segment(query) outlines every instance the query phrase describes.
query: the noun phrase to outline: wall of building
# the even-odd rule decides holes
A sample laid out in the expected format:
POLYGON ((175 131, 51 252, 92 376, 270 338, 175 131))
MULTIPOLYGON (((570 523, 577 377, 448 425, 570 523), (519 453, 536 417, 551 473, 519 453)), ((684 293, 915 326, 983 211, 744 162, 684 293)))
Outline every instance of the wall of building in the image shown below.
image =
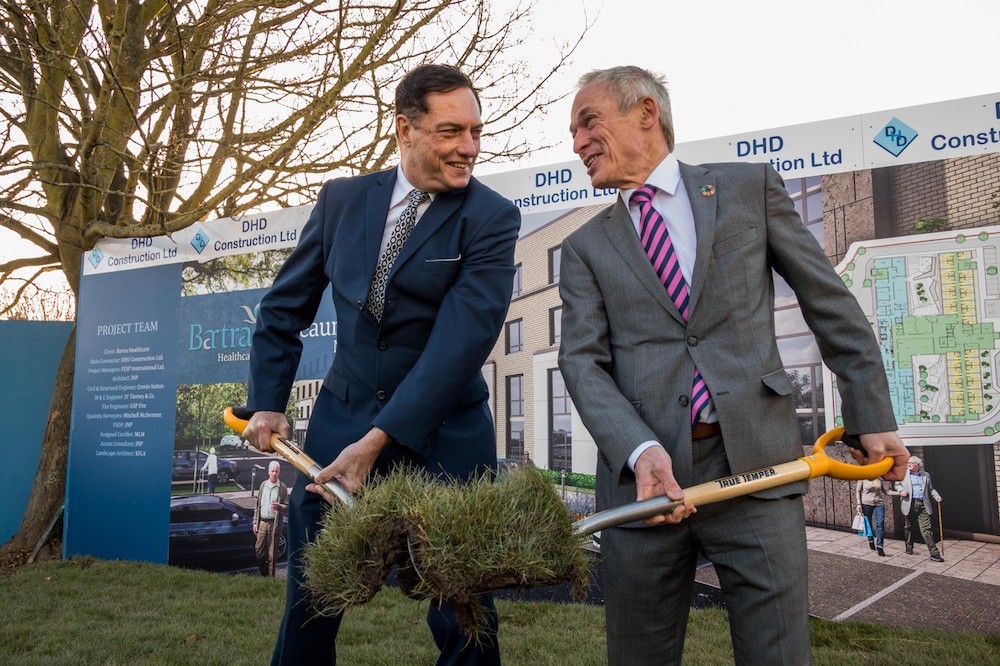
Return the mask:
MULTIPOLYGON (((578 209, 554 220, 520 239, 515 252, 515 263, 521 265, 522 283, 521 295, 513 298, 505 322, 521 319, 522 325, 523 351, 506 354, 506 323, 487 362, 495 366, 495 415, 497 434, 498 457, 507 457, 507 376, 523 375, 524 425, 525 455, 541 467, 548 467, 547 373, 549 369, 557 367, 557 345, 550 344, 550 309, 561 306, 557 283, 549 282, 549 250, 560 246, 563 239, 605 206, 591 206, 578 209)), ((587 469, 579 469, 574 446, 574 470, 593 474, 593 464, 587 469)))
POLYGON ((986 155, 902 165, 886 169, 892 173, 890 192, 894 218, 893 235, 906 235, 914 232, 914 225, 922 218, 943 220, 950 229, 972 228, 1000 223, 1000 182, 1000 152, 986 155))

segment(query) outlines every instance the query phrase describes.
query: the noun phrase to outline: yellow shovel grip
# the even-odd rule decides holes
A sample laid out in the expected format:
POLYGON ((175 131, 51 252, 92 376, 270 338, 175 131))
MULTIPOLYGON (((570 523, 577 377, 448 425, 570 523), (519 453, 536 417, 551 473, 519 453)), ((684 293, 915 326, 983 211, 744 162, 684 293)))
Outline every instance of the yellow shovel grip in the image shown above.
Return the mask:
POLYGON ((812 454, 801 458, 810 468, 809 478, 824 476, 842 480, 871 480, 882 476, 890 471, 894 462, 893 458, 887 457, 878 462, 864 465, 858 465, 835 460, 826 455, 824 449, 829 443, 841 440, 845 430, 842 426, 828 431, 818 438, 814 445, 812 454))

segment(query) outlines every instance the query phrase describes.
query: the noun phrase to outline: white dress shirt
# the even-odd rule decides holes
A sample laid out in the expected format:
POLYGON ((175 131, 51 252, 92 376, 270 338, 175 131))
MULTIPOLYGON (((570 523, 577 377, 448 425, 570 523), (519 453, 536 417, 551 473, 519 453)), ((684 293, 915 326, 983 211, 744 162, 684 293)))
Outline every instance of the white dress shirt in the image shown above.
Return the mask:
MULTIPOLYGON (((697 248, 697 241, 694 217, 689 197, 683 184, 678 161, 672 154, 668 154, 647 178, 644 184, 654 185, 657 189, 652 204, 665 220, 672 245, 676 254, 681 270, 690 291, 697 248)), ((637 234, 641 239, 639 206, 629 202, 635 189, 620 190, 620 195, 627 208, 637 234)), ((628 464, 633 471, 635 463, 640 455, 649 447, 661 445, 658 441, 650 440, 640 444, 629 457, 628 464)), ((711 399, 699 414, 699 420, 705 422, 717 422, 718 418, 711 399)))
MULTIPOLYGON (((383 255, 400 217, 408 202, 408 195, 414 188, 406 178, 401 165, 397 169, 397 178, 391 197, 385 226, 380 247, 379 258, 383 255)), ((429 198, 425 201, 418 205, 414 227, 418 223, 421 217, 433 201, 435 194, 429 192, 429 198)))

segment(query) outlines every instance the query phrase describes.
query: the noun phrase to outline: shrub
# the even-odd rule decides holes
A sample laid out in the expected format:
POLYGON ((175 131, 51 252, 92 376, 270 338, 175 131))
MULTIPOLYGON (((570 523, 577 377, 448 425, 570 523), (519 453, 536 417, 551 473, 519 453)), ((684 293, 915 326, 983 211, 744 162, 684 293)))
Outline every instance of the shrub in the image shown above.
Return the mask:
POLYGON ((543 469, 542 473, 559 487, 563 482, 563 474, 565 474, 565 485, 577 488, 594 490, 596 486, 596 476, 592 475, 573 472, 557 470, 543 469))

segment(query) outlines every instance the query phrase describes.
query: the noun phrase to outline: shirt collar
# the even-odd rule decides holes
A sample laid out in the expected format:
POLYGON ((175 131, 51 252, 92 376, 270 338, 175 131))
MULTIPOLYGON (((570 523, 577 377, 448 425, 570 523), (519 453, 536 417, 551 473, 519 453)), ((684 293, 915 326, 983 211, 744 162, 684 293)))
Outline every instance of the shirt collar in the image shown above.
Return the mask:
MULTIPOLYGON (((407 197, 414 187, 407 179, 405 175, 401 164, 396 167, 397 175, 396 180, 391 197, 389 208, 391 209, 401 204, 407 197)), ((428 193, 429 197, 428 202, 432 202, 436 195, 433 193, 428 193)))
MULTIPOLYGON (((679 168, 679 162, 673 154, 669 153, 657 166, 646 179, 645 184, 650 184, 654 186, 660 191, 672 196, 675 194, 681 181, 681 176, 679 168)), ((623 202, 628 206, 632 194, 637 188, 619 191, 623 202)))

